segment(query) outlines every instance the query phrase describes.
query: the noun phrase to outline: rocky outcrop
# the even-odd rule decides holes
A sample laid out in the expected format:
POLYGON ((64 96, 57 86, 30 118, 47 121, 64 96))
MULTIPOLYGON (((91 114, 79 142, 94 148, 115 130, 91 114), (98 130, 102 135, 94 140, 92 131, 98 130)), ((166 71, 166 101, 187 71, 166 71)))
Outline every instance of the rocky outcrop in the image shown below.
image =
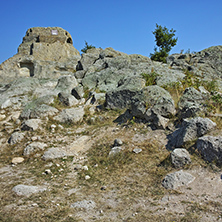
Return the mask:
POLYGON ((177 69, 186 69, 193 72, 197 75, 206 79, 210 80, 215 79, 219 79, 221 75, 222 71, 222 63, 221 59, 222 53, 222 46, 218 45, 220 46, 213 46, 196 53, 178 54, 174 54, 170 56, 167 58, 167 62, 172 68, 177 69))
POLYGON ((45 28, 41 27, 35 27, 27 30, 26 34, 21 44, 18 49, 18 53, 12 57, 1 64, 0 75, 0 82, 8 82, 15 79, 19 77, 52 78, 50 79, 57 78, 62 75, 66 75, 75 72, 77 63, 80 58, 79 52, 73 47, 73 41, 71 35, 65 30, 59 27, 49 27, 45 28))

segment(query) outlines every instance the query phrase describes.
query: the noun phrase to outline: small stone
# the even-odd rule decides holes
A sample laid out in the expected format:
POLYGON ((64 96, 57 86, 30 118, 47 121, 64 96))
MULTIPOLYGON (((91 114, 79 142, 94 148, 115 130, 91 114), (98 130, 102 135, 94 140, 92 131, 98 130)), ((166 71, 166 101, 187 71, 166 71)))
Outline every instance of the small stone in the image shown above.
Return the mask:
POLYGON ((103 186, 99 189, 103 190, 106 190, 106 186, 103 186))
POLYGON ((64 129, 64 127, 63 126, 59 124, 58 127, 60 129, 64 129))
POLYGON ((81 164, 77 164, 73 167, 75 168, 73 169, 77 171, 82 169, 82 165, 81 164))
POLYGON ((45 174, 50 175, 48 174, 52 174, 51 170, 50 169, 46 169, 45 172, 45 174))
POLYGON ((6 115, 2 114, 0 114, 0 121, 1 121, 6 118, 6 115))
POLYGON ((53 123, 50 127, 52 128, 50 129, 55 129, 56 127, 55 123, 54 125, 53 123))
POLYGON ((24 160, 24 158, 22 157, 17 157, 13 158, 11 163, 14 164, 22 163, 24 160))
POLYGON ((85 180, 89 180, 91 177, 88 175, 86 175, 85 178, 85 180))
POLYGON ((141 148, 134 148, 133 151, 133 152, 137 154, 143 151, 142 150, 141 148))
POLYGON ((123 143, 121 139, 118 138, 114 140, 114 148, 115 146, 119 146, 123 145, 123 143))
POLYGON ((88 171, 88 165, 87 167, 86 165, 82 167, 83 170, 88 171))

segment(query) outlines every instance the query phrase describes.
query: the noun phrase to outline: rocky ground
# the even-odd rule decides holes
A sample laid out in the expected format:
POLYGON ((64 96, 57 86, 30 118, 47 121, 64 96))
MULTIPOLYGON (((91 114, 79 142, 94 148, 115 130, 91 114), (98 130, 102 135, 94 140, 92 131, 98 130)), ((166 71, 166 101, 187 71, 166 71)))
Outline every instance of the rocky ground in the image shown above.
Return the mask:
POLYGON ((110 48, 102 49, 91 49, 82 55, 72 46, 72 39, 69 33, 58 27, 50 28, 32 28, 28 30, 16 55, 0 65, 0 145, 0 181, 0 221, 155 221, 221 221, 222 213, 221 194, 221 182, 222 144, 221 129, 222 93, 220 88, 222 71, 221 56, 221 46, 215 46, 194 54, 177 54, 169 56, 166 64, 151 61, 148 57, 137 55, 128 55, 110 48))

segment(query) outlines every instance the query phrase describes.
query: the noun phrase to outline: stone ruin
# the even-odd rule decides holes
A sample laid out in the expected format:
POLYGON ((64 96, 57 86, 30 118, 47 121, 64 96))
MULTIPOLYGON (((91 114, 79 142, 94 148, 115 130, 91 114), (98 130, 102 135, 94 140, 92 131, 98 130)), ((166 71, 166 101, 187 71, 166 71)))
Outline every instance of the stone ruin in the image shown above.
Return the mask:
POLYGON ((73 48, 73 41, 71 35, 65 30, 59 27, 35 27, 27 30, 26 34, 23 38, 22 42, 18 48, 17 54, 7 60, 0 65, 0 82, 4 82, 9 80, 13 80, 18 77, 26 77, 49 78, 57 78, 62 75, 66 75, 75 72, 76 67, 77 63, 80 58, 80 54, 77 49, 73 48))

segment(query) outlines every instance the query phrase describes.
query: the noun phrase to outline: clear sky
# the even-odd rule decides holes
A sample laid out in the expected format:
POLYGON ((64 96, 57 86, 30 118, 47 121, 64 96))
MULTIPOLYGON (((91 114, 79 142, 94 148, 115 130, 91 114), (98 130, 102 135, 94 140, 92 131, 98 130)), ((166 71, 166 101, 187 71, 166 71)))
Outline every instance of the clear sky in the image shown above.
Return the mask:
POLYGON ((30 0, 1 0, 0 17, 0 63, 17 53, 17 49, 28 28, 33 27, 42 27, 57 26, 66 29, 71 35, 73 39, 75 48, 80 51, 84 46, 86 41, 94 46, 103 48, 110 47, 128 54, 141 54, 148 57, 153 51, 155 44, 154 36, 151 32, 155 30, 156 23, 160 25, 175 29, 178 40, 177 45, 172 49, 171 53, 178 53, 182 50, 199 51, 214 45, 222 45, 222 0, 119 0, 40 0, 36 1, 30 0))

